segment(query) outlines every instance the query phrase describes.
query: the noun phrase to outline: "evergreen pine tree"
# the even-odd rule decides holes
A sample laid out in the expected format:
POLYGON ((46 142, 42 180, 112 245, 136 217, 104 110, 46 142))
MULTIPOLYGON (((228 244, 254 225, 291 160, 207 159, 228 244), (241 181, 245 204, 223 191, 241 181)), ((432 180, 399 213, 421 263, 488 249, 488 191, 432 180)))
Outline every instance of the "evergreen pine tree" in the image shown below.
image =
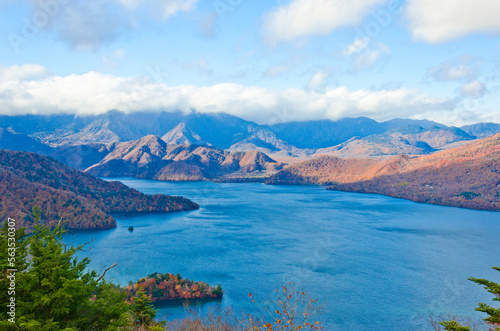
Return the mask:
MULTIPOLYGON (((484 303, 479 303, 479 307, 475 310, 488 314, 489 317, 484 319, 489 325, 496 327, 495 331, 496 330, 500 330, 500 308, 495 308, 491 306, 484 303)), ((484 279, 470 278, 468 279, 480 285, 483 285, 486 290, 494 295, 493 301, 500 302, 500 284, 484 279)), ((496 267, 491 268, 500 272, 500 268, 496 267)))
MULTIPOLYGON (((489 326, 491 330, 500 331, 500 308, 495 308, 491 306, 484 303, 479 303, 479 307, 474 310, 488 314, 488 317, 484 319, 489 326)), ((479 279, 471 277, 469 280, 474 282, 479 285, 483 285, 486 290, 494 295, 493 301, 500 301, 500 284, 484 279, 479 279)), ((462 325, 456 321, 444 321, 439 323, 448 331, 469 331, 471 328, 462 325)), ((496 267, 491 268, 500 272, 500 268, 496 267)))
MULTIPOLYGON (((35 228, 30 237, 25 236, 23 231, 19 232, 19 270, 16 274, 16 321, 15 326, 2 315, 0 323, 3 330, 34 330, 38 331, 75 330, 116 330, 120 327, 127 325, 129 321, 128 304, 124 301, 125 295, 114 286, 99 278, 95 271, 85 271, 89 263, 89 258, 77 259, 76 254, 83 249, 84 245, 75 247, 64 245, 63 236, 65 232, 59 225, 52 229, 40 224, 40 213, 38 209, 34 209, 35 228), (26 251, 30 256, 26 262, 26 251)), ((5 247, 5 225, 0 234, 0 247, 5 247)), ((1 285, 5 283, 5 273, 2 265, 2 272, 1 285)))
POLYGON ((220 284, 218 284, 215 289, 214 289, 212 293, 218 296, 222 296, 223 293, 222 288, 220 284))
POLYGON ((145 330, 153 324, 156 316, 157 311, 151 303, 149 299, 141 288, 135 297, 132 298, 132 313, 135 325, 139 330, 145 330))
POLYGON ((440 323, 440 324, 444 326, 444 330, 449 331, 468 331, 472 330, 469 328, 471 327, 463 326, 459 323, 458 322, 453 320, 454 321, 444 321, 440 323))

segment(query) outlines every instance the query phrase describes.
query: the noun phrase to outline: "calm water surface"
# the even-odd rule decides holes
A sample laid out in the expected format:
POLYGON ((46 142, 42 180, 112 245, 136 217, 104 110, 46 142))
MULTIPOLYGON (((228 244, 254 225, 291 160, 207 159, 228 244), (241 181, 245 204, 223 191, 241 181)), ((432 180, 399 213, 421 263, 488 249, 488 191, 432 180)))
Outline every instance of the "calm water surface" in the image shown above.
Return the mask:
MULTIPOLYGON (((178 183, 122 178, 121 182, 148 194, 161 193, 188 197, 201 205, 200 211, 144 215, 116 215, 118 228, 110 230, 69 234, 79 243, 95 237, 92 249, 84 254, 92 259, 91 267, 100 271, 118 261, 118 266, 107 272, 106 278, 122 285, 155 272, 180 273, 183 277, 221 285, 226 293, 219 305, 252 311, 254 307, 248 297, 249 291, 262 300, 278 285, 288 280, 302 285, 308 292, 326 303, 330 312, 325 316, 326 330, 429 330, 428 316, 451 313, 482 317, 473 312, 478 302, 492 300, 482 288, 466 279, 471 276, 499 280, 498 272, 491 270, 490 266, 500 266, 500 214, 421 204, 380 196, 327 191, 323 187, 303 186, 271 186, 259 184, 178 183), (136 229, 131 233, 127 230, 130 225, 136 229)), ((184 308, 177 305, 160 306, 160 315, 171 318, 181 316, 184 308)), ((201 308, 218 304, 211 302, 201 308)))

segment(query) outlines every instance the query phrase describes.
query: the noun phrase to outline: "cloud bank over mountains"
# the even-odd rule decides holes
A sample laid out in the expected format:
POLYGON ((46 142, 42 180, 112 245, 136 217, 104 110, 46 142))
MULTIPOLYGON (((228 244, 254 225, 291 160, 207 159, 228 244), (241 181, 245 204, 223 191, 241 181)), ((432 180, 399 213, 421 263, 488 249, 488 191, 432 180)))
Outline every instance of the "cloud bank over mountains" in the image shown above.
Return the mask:
POLYGON ((491 0, 294 0, 270 2, 266 1, 217 0, 213 2, 194 0, 80 0, 26 0, 22 1, 0 0, 1 8, 6 8, 4 24, 18 36, 19 55, 6 56, 4 63, 10 66, 0 67, 0 114, 55 113, 96 114, 115 109, 127 112, 150 110, 174 110, 206 112, 225 112, 260 123, 272 123, 363 116, 384 120, 396 117, 427 118, 450 125, 459 125, 482 121, 500 121, 498 85, 498 39, 489 38, 500 35, 500 22, 494 14, 500 11, 500 2, 491 0), (169 68, 169 77, 163 78, 147 70, 150 63, 169 68), (31 24, 40 23, 39 31, 28 38, 23 34, 25 21, 31 24), (361 33, 374 24, 378 24, 379 31, 375 36, 361 33), (223 18, 217 11, 215 4, 226 4, 223 18), (136 77, 145 67, 150 77, 136 77), (467 36, 480 37, 473 44, 467 36))
MULTIPOLYGON (((0 109, 3 114, 32 114, 73 113, 82 115, 103 113, 113 109, 129 112, 152 110, 175 110, 205 112, 226 112, 261 124, 293 121, 327 119, 335 120, 344 117, 366 116, 381 120, 397 117, 420 118, 424 117, 442 119, 439 115, 444 113, 446 118, 453 117, 456 100, 422 94, 417 90, 404 88, 377 90, 367 90, 363 89, 352 91, 345 87, 326 88, 321 90, 290 89, 276 90, 253 86, 225 83, 202 87, 190 85, 170 86, 152 79, 117 77, 113 75, 91 72, 81 75, 72 74, 64 77, 52 75, 44 67, 36 65, 25 65, 0 68, 0 109)), ((464 93, 476 93, 477 87, 471 85, 464 93)))

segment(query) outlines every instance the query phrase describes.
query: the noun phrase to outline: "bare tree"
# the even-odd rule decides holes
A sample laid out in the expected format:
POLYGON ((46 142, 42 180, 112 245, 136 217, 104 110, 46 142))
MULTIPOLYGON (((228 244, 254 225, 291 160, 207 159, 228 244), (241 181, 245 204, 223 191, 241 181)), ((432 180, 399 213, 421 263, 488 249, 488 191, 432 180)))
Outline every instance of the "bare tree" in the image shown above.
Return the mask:
POLYGON ((322 330, 323 328, 321 323, 317 318, 327 312, 324 304, 320 303, 300 288, 296 288, 292 282, 275 289, 266 302, 259 303, 250 292, 249 296, 262 313, 264 319, 254 319, 249 316, 240 322, 247 330, 274 331, 296 331, 305 329, 322 330))

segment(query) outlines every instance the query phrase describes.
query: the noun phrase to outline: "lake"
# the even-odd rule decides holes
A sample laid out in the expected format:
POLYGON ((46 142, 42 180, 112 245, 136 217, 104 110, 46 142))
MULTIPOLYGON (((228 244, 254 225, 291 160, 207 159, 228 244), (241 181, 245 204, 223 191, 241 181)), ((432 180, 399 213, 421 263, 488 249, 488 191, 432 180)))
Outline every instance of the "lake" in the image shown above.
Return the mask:
MULTIPOLYGON (((135 215, 115 215, 119 227, 110 230, 77 232, 69 234, 79 244, 94 237, 91 250, 81 254, 92 258, 91 267, 99 271, 118 262, 118 266, 107 272, 106 279, 124 285, 154 272, 181 274, 185 278, 205 281, 214 286, 220 283, 225 291, 223 301, 206 303, 201 309, 214 305, 254 311, 254 306, 248 296, 251 291, 257 300, 266 298, 276 286, 291 281, 303 286, 306 291, 327 305, 329 312, 324 318, 327 330, 429 330, 429 316, 451 313, 481 318, 485 316, 473 311, 479 301, 490 303, 492 297, 481 287, 467 280, 471 276, 498 281, 500 275, 489 267, 500 266, 500 213, 495 213, 421 204, 382 196, 328 191, 318 186, 273 186, 261 184, 231 184, 204 182, 179 183, 120 178, 121 182, 146 194, 162 193, 187 197, 200 204, 198 211, 163 214, 135 215), (128 231, 129 226, 135 227, 133 232, 128 231)), ((159 314, 171 318, 182 316, 183 308, 178 305, 162 305, 159 314)))

